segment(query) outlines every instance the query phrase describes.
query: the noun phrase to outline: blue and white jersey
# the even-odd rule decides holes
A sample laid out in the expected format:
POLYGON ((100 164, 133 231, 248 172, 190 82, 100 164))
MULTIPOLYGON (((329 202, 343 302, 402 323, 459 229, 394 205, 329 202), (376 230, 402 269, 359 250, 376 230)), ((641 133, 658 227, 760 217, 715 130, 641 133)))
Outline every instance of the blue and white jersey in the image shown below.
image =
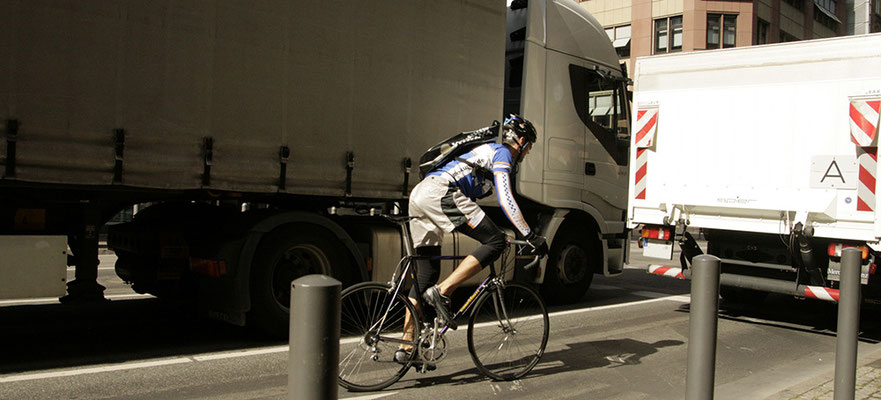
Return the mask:
POLYGON ((507 217, 523 236, 530 234, 530 229, 517 205, 511 188, 510 175, 514 161, 509 149, 505 145, 493 143, 486 143, 478 146, 466 153, 458 157, 492 172, 493 180, 489 180, 479 173, 475 173, 470 165, 455 159, 427 174, 444 177, 452 181, 465 196, 474 199, 483 197, 492 191, 495 185, 498 200, 507 217))
MULTIPOLYGON (((434 175, 445 176, 452 179, 458 188, 468 197, 474 199, 482 197, 493 190, 493 182, 485 179, 481 174, 475 173, 470 165, 454 159, 431 172, 427 175, 434 175)), ((476 147, 470 151, 457 157, 488 170, 510 173, 511 169, 512 157, 510 151, 504 145, 493 143, 487 143, 476 147)))

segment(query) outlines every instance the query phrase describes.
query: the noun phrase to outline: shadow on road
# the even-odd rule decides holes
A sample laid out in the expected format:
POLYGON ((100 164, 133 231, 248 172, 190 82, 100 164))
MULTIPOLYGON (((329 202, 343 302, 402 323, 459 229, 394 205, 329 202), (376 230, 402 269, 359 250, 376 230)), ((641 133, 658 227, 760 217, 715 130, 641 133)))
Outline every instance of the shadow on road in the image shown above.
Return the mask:
POLYGON ((107 363, 116 363, 160 357, 167 357, 282 344, 287 342, 267 339, 247 329, 203 318, 179 305, 157 299, 112 300, 101 304, 78 305, 35 305, 0 307, 0 373, 9 373, 107 363))
MULTIPOLYGON (((663 340, 652 343, 648 343, 630 339, 613 339, 565 344, 567 348, 545 353, 538 365, 521 380, 573 371, 587 370, 597 368, 613 368, 628 365, 636 365, 641 364, 643 358, 658 352, 660 348, 672 346, 683 346, 685 342, 677 340, 663 340)), ((476 367, 450 374, 441 376, 428 375, 415 379, 410 387, 415 388, 439 385, 459 385, 488 380, 476 367)))
MULTIPOLYGON (((837 304, 823 301, 808 299, 801 299, 790 296, 771 293, 762 303, 754 304, 723 300, 720 303, 719 318, 726 320, 810 333, 833 337, 837 335, 837 304)), ((881 343, 881 309, 875 306, 864 305, 861 311, 859 340, 868 343, 881 343)), ((686 303, 679 308, 679 312, 688 312, 690 305, 686 303)))

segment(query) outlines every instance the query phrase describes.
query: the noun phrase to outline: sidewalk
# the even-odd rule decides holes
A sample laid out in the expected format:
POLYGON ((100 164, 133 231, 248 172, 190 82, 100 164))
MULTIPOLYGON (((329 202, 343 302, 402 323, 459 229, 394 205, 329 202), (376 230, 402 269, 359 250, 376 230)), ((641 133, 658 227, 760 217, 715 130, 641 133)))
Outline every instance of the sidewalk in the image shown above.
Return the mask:
MULTIPOLYGON (((832 400, 834 396, 834 370, 827 373, 808 379, 768 398, 770 399, 791 400, 832 400)), ((855 399, 881 399, 881 355, 876 352, 867 356, 868 360, 860 357, 856 374, 855 399)))

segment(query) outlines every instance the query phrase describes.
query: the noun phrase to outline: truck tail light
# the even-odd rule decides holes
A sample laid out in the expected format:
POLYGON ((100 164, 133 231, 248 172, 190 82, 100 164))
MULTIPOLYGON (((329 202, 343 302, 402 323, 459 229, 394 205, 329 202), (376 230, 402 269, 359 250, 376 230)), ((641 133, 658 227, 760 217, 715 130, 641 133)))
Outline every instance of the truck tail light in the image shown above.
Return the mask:
POLYGON ((850 248, 856 248, 862 251, 861 257, 864 260, 868 258, 869 250, 868 246, 864 245, 849 244, 839 243, 830 243, 828 246, 828 255, 832 257, 841 257, 843 249, 850 248))
POLYGON ((190 258, 191 270, 199 274, 212 277, 219 277, 227 274, 227 264, 225 260, 194 258, 190 258))
POLYGON ((641 238, 652 239, 670 240, 672 236, 672 227, 655 226, 647 225, 641 229, 641 238))

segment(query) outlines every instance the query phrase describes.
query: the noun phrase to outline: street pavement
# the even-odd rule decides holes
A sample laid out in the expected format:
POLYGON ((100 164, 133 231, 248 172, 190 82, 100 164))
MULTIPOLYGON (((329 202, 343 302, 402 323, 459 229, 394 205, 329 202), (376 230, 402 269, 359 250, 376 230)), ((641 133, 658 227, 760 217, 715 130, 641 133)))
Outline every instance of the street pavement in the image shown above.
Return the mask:
MULTIPOLYGON (((153 298, 138 298, 123 284, 112 279, 112 257, 102 258, 99 280, 116 299, 99 307, 85 307, 72 316, 69 308, 53 304, 0 308, 0 320, 8 323, 0 336, 17 346, 0 348, 0 398, 137 398, 286 399, 287 379, 287 344, 255 339, 236 327, 197 319, 153 298), (34 319, 42 320, 36 327, 23 324, 34 319)), ((424 375, 410 372, 399 383, 385 391, 369 394, 340 391, 341 399, 401 399, 427 397, 437 399, 500 397, 515 398, 684 399, 688 334, 688 282, 651 276, 630 268, 621 277, 596 278, 590 293, 581 304, 552 309, 552 341, 541 364, 527 378, 511 382, 489 382, 474 369, 459 332, 451 336, 453 351, 437 371, 424 375)), ((760 310, 723 303, 720 311, 715 390, 717 399, 832 399, 836 317, 834 304, 772 295, 760 310)), ((881 399, 881 319, 878 312, 867 309, 861 323, 856 399, 881 399)), ((633 256, 632 265, 645 265, 645 260, 633 256)))
MULTIPOLYGON (((805 380, 769 397, 773 399, 798 400, 830 400, 834 398, 834 368, 829 371, 828 367, 826 372, 805 380)), ((869 354, 859 357, 856 374, 855 399, 881 399, 881 352, 875 351, 869 354)))

